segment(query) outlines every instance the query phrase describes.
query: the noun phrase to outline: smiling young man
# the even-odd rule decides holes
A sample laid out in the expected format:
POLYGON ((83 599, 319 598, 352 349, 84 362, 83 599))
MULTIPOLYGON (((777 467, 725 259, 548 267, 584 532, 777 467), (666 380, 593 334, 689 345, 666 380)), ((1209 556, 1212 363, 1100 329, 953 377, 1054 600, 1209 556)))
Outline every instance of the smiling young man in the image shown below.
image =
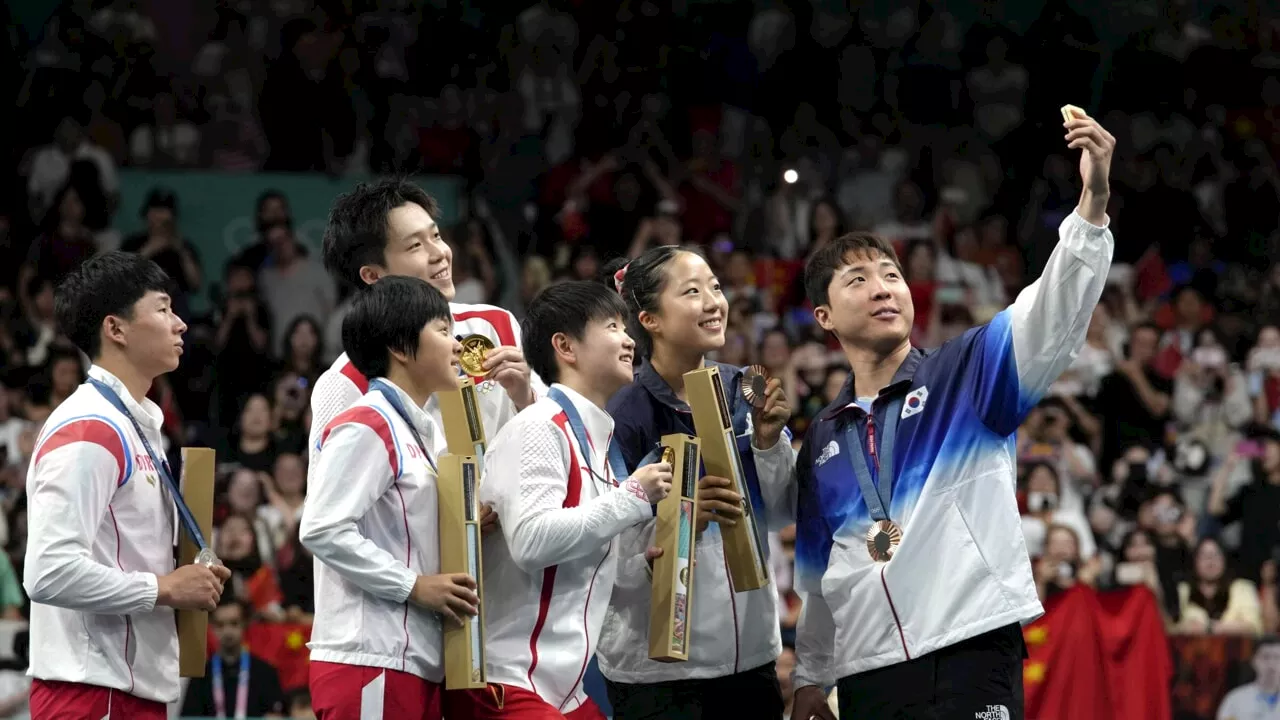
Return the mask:
POLYGON ((671 465, 657 462, 627 476, 613 432, 614 422, 605 409, 610 397, 632 381, 634 344, 626 331, 625 306, 617 293, 596 282, 570 282, 548 287, 531 303, 524 329, 525 347, 536 372, 553 382, 547 394, 505 427, 491 443, 480 494, 503 517, 501 537, 494 535, 485 546, 485 627, 490 686, 483 690, 446 692, 446 717, 488 720, 604 720, 604 716, 583 690, 582 679, 601 632, 618 565, 618 534, 653 517, 652 506, 670 491, 671 465))
POLYGON ((423 407, 431 394, 455 386, 460 345, 453 336, 449 305, 440 292, 419 278, 394 277, 381 280, 358 298, 343 323, 343 337, 355 366, 370 380, 370 391, 321 430, 318 458, 299 528, 300 541, 316 556, 315 619, 311 641, 310 690, 319 720, 439 720, 443 671, 442 618, 449 623, 477 612, 475 579, 463 574, 439 575, 437 480, 432 438, 439 432, 423 407))
MULTIPOLYGON (((442 237, 437 220, 440 212, 434 199, 407 179, 390 179, 363 185, 338 198, 330 214, 324 240, 323 255, 326 268, 340 282, 361 289, 387 276, 406 276, 425 280, 451 301, 455 293, 452 277, 452 250, 442 237)), ((546 388, 525 361, 514 315, 496 306, 449 303, 457 337, 480 334, 496 345, 484 363, 487 375, 475 378, 486 434, 490 439, 520 410, 530 405, 546 388)), ((349 360, 348 348, 317 381, 311 396, 312 424, 311 448, 328 422, 360 398, 368 389, 368 379, 349 360)), ((425 408, 438 425, 441 421, 438 403, 433 397, 425 408)))
POLYGON ((1074 213, 1060 225, 1060 239, 1040 278, 991 321, 932 351, 914 349, 909 340, 914 312, 910 293, 891 245, 863 232, 844 236, 815 253, 806 264, 805 283, 818 323, 837 337, 854 371, 839 396, 814 419, 798 459, 799 490, 795 580, 806 597, 798 628, 793 719, 830 718, 823 689, 836 683, 842 719, 1023 717, 1021 623, 1041 614, 1015 497, 1014 430, 1078 352, 1106 279, 1113 247, 1106 211, 1113 138, 1091 118, 1077 116, 1064 123, 1068 148, 1081 150, 1082 195, 1074 213))
POLYGON ((173 609, 215 609, 229 572, 224 566, 189 565, 175 569, 174 548, 179 524, 161 450, 163 413, 146 395, 155 379, 178 368, 185 323, 171 310, 168 276, 153 262, 132 253, 110 252, 82 264, 58 286, 55 304, 59 326, 93 362, 88 380, 50 414, 36 444, 27 481, 28 533, 23 586, 31 600, 31 718, 160 720, 166 717, 166 705, 179 699, 178 644, 173 609))

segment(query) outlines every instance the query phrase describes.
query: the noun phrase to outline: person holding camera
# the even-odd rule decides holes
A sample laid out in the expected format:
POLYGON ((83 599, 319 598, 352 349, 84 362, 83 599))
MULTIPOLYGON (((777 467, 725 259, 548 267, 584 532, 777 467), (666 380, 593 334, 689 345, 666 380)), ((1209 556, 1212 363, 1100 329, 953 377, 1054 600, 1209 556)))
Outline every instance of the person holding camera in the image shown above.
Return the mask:
POLYGON ((1262 565, 1280 549, 1280 434, 1269 432, 1263 436, 1239 442, 1213 477, 1206 508, 1208 513, 1225 527, 1237 522, 1241 524, 1241 537, 1247 539, 1239 548, 1239 567, 1241 576, 1255 582, 1259 581, 1262 565), (1248 481, 1242 488, 1230 481, 1243 469, 1248 481), (1239 487, 1234 493, 1229 495, 1231 487, 1239 487))
POLYGON ((1070 528, 1077 537, 1076 543, 1079 556, 1086 560, 1093 558, 1097 551, 1096 543, 1086 518, 1079 509, 1072 510, 1062 507, 1062 482, 1055 466, 1046 462, 1035 462, 1025 467, 1023 478, 1026 510, 1022 517, 1022 528, 1028 551, 1032 557, 1040 556, 1048 545, 1050 528, 1055 525, 1070 528))

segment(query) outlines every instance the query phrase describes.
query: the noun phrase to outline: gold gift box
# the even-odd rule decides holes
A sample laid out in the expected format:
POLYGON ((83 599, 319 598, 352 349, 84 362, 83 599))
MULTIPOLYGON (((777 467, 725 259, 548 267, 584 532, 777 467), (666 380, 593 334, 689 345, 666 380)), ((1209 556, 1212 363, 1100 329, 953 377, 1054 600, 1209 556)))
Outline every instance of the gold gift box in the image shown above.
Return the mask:
POLYGON ((486 438, 484 425, 474 381, 470 377, 460 380, 459 387, 455 390, 437 393, 448 452, 457 455, 474 457, 481 472, 483 472, 483 460, 486 447, 486 438))
MULTIPOLYGON (((213 515, 216 460, 214 450, 207 448, 183 447, 180 489, 193 518, 208 542, 213 542, 213 515)), ((208 652, 207 630, 209 613, 202 610, 177 610, 176 617, 179 641, 179 661, 180 677, 191 678, 204 677, 208 652)), ((178 566, 193 564, 200 550, 188 533, 182 530, 179 542, 178 566)))
POLYGON ((698 438, 682 434, 672 434, 661 437, 664 452, 662 460, 671 462, 673 477, 671 493, 658 503, 655 544, 663 549, 663 554, 654 560, 653 567, 649 632, 649 658, 663 662, 684 662, 689 658, 694 575, 694 560, 696 552, 697 488, 700 459, 700 443, 698 438))
POLYGON ((478 616, 464 619, 462 626, 444 623, 445 689, 472 689, 485 687, 487 682, 485 655, 481 536, 478 495, 479 465, 475 457, 447 453, 440 457, 437 478, 440 552, 440 570, 442 574, 465 573, 476 579, 480 603, 478 616))
POLYGON ((721 525, 725 555, 733 588, 737 592, 763 588, 769 583, 769 569, 746 483, 724 387, 717 367, 712 366, 688 372, 684 376, 686 393, 701 446, 702 457, 707 475, 723 477, 731 481, 731 489, 742 497, 742 516, 734 526, 721 525))

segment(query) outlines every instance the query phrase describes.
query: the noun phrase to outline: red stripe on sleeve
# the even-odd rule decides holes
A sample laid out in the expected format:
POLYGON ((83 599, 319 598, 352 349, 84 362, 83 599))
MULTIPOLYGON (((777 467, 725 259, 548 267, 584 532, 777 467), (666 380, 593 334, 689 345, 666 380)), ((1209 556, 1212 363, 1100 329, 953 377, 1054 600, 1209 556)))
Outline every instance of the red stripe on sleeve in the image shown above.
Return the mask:
POLYGON ((464 311, 454 315, 454 322, 460 322, 475 318, 479 318, 488 322, 493 326, 498 337, 500 346, 513 346, 517 345, 511 314, 505 310, 499 308, 464 311))
POLYGON ((86 442, 98 445, 108 451, 117 463, 117 483, 122 483, 126 480, 124 473, 127 465, 125 450, 119 434, 111 425, 102 420, 94 418, 83 418, 68 422, 57 429, 44 440, 36 451, 33 464, 38 464, 45 455, 59 448, 78 442, 86 442))
POLYGON ((392 432, 384 416, 369 406, 353 406, 338 415, 325 427, 320 440, 321 448, 326 441, 331 432, 339 426, 345 424, 352 423, 365 426, 372 430, 381 440, 385 447, 393 475, 399 476, 399 461, 392 432))
POLYGON ((368 392, 369 382, 367 378, 348 360, 345 365, 341 368, 340 373, 351 381, 362 395, 368 392))

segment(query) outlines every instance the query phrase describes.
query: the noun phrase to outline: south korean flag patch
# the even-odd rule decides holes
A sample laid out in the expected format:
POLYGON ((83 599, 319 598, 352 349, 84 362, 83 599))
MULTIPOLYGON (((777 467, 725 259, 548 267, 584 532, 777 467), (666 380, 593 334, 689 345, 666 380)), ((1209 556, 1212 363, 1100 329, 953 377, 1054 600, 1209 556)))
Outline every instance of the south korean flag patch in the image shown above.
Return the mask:
POLYGON ((904 419, 920 413, 924 408, 927 400, 928 394, 927 386, 922 386, 908 393, 905 399, 901 413, 900 418, 904 419))

